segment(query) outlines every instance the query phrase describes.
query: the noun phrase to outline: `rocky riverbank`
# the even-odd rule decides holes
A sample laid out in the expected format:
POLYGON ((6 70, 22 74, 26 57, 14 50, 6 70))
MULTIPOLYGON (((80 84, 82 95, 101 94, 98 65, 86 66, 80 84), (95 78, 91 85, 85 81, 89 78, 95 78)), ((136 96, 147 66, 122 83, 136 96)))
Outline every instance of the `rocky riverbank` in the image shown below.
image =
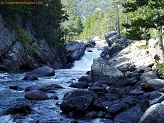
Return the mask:
POLYGON ((39 40, 34 36, 35 32, 31 23, 27 22, 26 23, 25 29, 21 29, 22 23, 21 23, 22 18, 20 16, 19 20, 21 21, 16 23, 21 27, 15 29, 11 28, 3 19, 2 15, 0 13, 0 44, 1 42, 0 49, 0 71, 9 71, 28 70, 32 70, 39 67, 46 65, 53 67, 55 69, 64 68, 67 62, 66 53, 66 51, 64 47, 61 43, 57 43, 53 45, 49 43, 43 38, 39 40), (27 38, 24 42, 23 38, 27 38))
MULTIPOLYGON (((9 88, 6 92, 13 90, 15 90, 14 93, 19 92, 19 96, 14 99, 17 104, 11 104, 9 101, 10 106, 3 104, 6 108, 0 114, 4 116, 5 115, 10 115, 14 118, 13 121, 19 122, 23 122, 28 119, 32 117, 31 122, 37 122, 42 123, 54 121, 55 122, 71 122, 69 123, 76 122, 82 123, 87 121, 89 122, 93 121, 93 123, 96 118, 100 118, 98 122, 105 123, 103 122, 111 123, 115 122, 122 123, 145 123, 157 122, 161 123, 164 121, 163 116, 163 112, 160 110, 164 108, 164 88, 163 90, 164 81, 157 76, 155 66, 156 68, 156 62, 153 56, 149 52, 150 49, 139 49, 138 46, 144 45, 144 42, 135 42, 118 53, 112 58, 108 60, 99 57, 94 59, 91 69, 91 72, 89 72, 84 76, 80 75, 76 76, 73 72, 68 81, 68 74, 72 70, 68 70, 62 73, 64 80, 59 80, 56 76, 60 77, 62 74, 56 75, 56 74, 53 68, 47 66, 41 67, 30 72, 24 75, 24 78, 17 84, 17 82, 3 82, 5 86, 9 88), (46 113, 51 112, 57 112, 54 117, 58 116, 61 118, 53 118, 51 114, 48 118, 42 115, 46 110, 46 113), (43 81, 46 76, 50 80, 46 80, 43 85, 43 81), (64 120, 65 115, 69 119, 64 120), (65 95, 62 97, 61 91, 65 95), (50 81, 52 76, 53 80, 54 81, 50 81), (42 116, 37 118, 34 116, 41 116, 42 116), (37 113, 42 111, 42 114, 37 113), (79 78, 79 76, 83 76, 79 78), (32 106, 35 105, 36 107, 32 106)), ((75 71, 76 73, 79 71, 75 71)), ((2 97, 5 95, 1 95, 2 97)))
POLYGON ((115 122, 120 123, 149 123, 156 122, 161 123, 164 121, 163 117, 164 115, 162 111, 161 111, 164 107, 164 93, 163 88, 164 84, 164 80, 158 78, 156 71, 156 64, 155 57, 151 53, 150 49, 139 49, 138 47, 144 44, 146 42, 136 42, 131 45, 123 50, 117 55, 110 60, 106 60, 99 58, 94 59, 91 71, 91 75, 84 77, 80 78, 78 83, 74 83, 69 86, 71 87, 78 88, 77 90, 69 92, 64 96, 63 101, 60 107, 64 114, 66 114, 71 117, 82 117, 87 119, 102 118, 108 119, 106 122, 111 123, 115 122))

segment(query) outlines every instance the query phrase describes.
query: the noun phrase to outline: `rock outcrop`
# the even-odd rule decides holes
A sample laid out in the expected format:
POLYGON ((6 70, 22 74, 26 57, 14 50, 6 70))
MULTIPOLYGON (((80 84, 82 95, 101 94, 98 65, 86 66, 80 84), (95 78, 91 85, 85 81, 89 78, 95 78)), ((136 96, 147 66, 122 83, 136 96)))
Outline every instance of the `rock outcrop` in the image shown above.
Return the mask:
MULTIPOLYGON (((64 47, 63 49, 62 47, 63 46, 59 44, 55 46, 54 44, 53 46, 47 43, 44 39, 38 40, 30 33, 33 31, 28 32, 30 37, 31 43, 27 42, 29 41, 21 42, 18 38, 15 30, 13 30, 4 24, 5 23, 3 20, 2 16, 0 16, 0 62, 0 71, 11 71, 26 70, 30 70, 46 65, 50 66, 55 69, 62 68, 64 68, 66 64, 67 60, 64 47)), ((30 27, 30 25, 28 24, 26 24, 27 32, 30 27)))
POLYGON ((80 58, 84 55, 86 47, 84 43, 74 42, 70 42, 66 47, 66 51, 67 55, 66 55, 68 59, 68 63, 72 62, 76 60, 80 60, 80 58))
POLYGON ((123 73, 119 70, 118 69, 113 67, 112 64, 112 62, 110 61, 106 61, 103 59, 99 57, 100 58, 95 58, 93 61, 93 63, 91 67, 91 77, 92 81, 103 81, 101 80, 106 81, 112 81, 116 79, 118 80, 120 76, 121 78, 123 75, 123 73))

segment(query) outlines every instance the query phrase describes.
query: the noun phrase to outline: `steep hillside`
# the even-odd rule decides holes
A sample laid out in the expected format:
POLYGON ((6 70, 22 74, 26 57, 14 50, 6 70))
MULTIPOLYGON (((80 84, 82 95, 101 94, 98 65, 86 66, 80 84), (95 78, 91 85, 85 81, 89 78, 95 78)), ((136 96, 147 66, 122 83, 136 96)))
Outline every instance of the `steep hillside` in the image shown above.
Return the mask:
POLYGON ((64 67, 67 61, 64 48, 64 42, 60 39, 62 38, 60 28, 60 23, 64 21, 66 17, 64 16, 64 12, 62 9, 61 0, 47 0, 47 4, 35 5, 8 5, 0 5, 0 45, 0 71, 4 70, 7 71, 30 70, 42 66, 47 65, 52 67, 56 69, 64 67))
MULTIPOLYGON (((55 69, 62 68, 65 66, 67 59, 66 60, 65 50, 63 50, 62 45, 58 44, 54 45, 50 45, 45 39, 37 40, 34 36, 33 38, 33 34, 23 29, 18 28, 18 30, 13 30, 8 27, 6 27, 6 23, 3 19, 1 13, 0 15, 0 31, 1 29, 0 36, 0 71, 10 71, 29 70, 34 69, 41 66, 47 65, 52 67, 55 69), (26 42, 28 38, 31 42, 26 42), (32 42, 31 40, 32 38, 33 40, 32 42)), ((27 27, 25 28, 33 31, 31 32, 34 32, 33 28, 31 28, 31 23, 26 23, 27 27)))

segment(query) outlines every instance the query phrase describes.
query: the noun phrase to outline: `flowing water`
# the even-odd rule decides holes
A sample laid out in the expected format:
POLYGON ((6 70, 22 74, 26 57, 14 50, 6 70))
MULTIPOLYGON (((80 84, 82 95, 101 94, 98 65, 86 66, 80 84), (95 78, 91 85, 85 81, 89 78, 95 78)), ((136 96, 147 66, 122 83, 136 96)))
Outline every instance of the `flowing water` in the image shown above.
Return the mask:
POLYGON ((80 123, 91 122, 95 123, 95 122, 99 123, 98 119, 92 120, 94 121, 89 121, 76 119, 72 119, 66 116, 61 114, 60 106, 56 104, 60 104, 65 93, 69 91, 75 89, 68 86, 72 83, 78 82, 78 79, 82 76, 86 76, 86 71, 88 71, 91 69, 91 65, 93 61, 93 57, 94 58, 99 56, 102 50, 102 48, 96 47, 98 48, 87 49, 84 56, 83 56, 81 60, 74 63, 74 67, 71 69, 60 69, 55 71, 55 76, 49 77, 43 77, 36 81, 23 81, 22 78, 24 77, 25 73, 18 73, 20 74, 12 73, 0 73, 0 100, 1 98, 0 105, 0 123, 36 123, 36 121, 41 121, 38 123, 46 123, 46 121, 52 121, 52 123, 68 123, 72 121, 77 121, 80 123), (48 96, 57 95, 59 99, 57 100, 53 100, 53 99, 37 101, 38 100, 28 100, 24 98, 25 92, 23 91, 17 91, 9 89, 9 86, 18 86, 24 89, 29 86, 33 85, 48 84, 53 84, 51 83, 58 84, 64 87, 64 89, 61 89, 55 90, 55 93, 48 93, 48 96), (5 110, 14 105, 21 102, 27 104, 31 107, 32 111, 32 113, 28 115, 24 116, 17 115, 11 116, 13 115, 2 115, 5 110), (88 50, 92 50, 94 52, 87 52, 88 50))

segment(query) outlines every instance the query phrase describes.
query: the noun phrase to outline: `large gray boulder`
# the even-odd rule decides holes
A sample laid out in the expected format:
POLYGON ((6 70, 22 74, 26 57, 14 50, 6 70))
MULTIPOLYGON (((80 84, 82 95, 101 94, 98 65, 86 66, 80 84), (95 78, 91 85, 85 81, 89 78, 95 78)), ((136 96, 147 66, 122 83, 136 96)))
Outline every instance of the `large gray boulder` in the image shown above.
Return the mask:
POLYGON ((84 43, 74 42, 69 43, 66 47, 66 50, 67 54, 68 62, 71 62, 76 60, 80 60, 83 55, 84 55, 85 51, 86 48, 84 43))
POLYGON ((63 99, 65 100, 70 99, 75 97, 82 96, 88 97, 94 99, 98 99, 97 95, 93 92, 88 90, 75 90, 71 91, 65 94, 63 99))
POLYGON ((106 40, 110 40, 108 39, 111 38, 113 36, 118 35, 118 32, 116 31, 111 31, 107 33, 104 35, 104 37, 106 40))
POLYGON ((163 87, 164 87, 164 80, 160 79, 151 79, 153 80, 148 80, 147 83, 151 85, 155 88, 159 89, 163 87))
POLYGON ((156 103, 158 104, 155 104, 148 108, 143 115, 140 120, 139 123, 163 123, 164 121, 164 105, 160 103, 156 103))
POLYGON ((94 92, 87 90, 74 90, 72 91, 71 91, 65 94, 64 99, 63 97, 63 102, 61 103, 60 108, 64 113, 67 113, 72 112, 77 115, 83 115, 86 111, 90 109, 92 104, 93 104, 94 100, 97 100, 98 98, 98 97, 94 92))
POLYGON ((47 94, 42 91, 38 90, 34 90, 26 92, 25 97, 26 99, 35 100, 46 100, 50 98, 46 95, 47 94))
MULTIPOLYGON (((136 106, 135 106, 123 112, 122 112, 119 114, 115 116, 114 121, 117 123, 121 123, 119 122, 124 123, 138 123, 143 114, 143 112, 141 108, 142 107, 138 105, 136 106)), ((144 122, 147 123, 149 122, 144 122)))
POLYGON ((140 81, 146 82, 153 79, 157 79, 158 78, 156 74, 156 72, 151 71, 143 73, 140 77, 140 81))
POLYGON ((93 63, 91 67, 91 79, 94 81, 110 81, 118 79, 116 80, 118 80, 120 76, 121 78, 123 75, 123 73, 112 65, 112 63, 109 59, 109 61, 105 61, 105 60, 99 57, 100 58, 97 58, 93 59, 93 63))
POLYGON ((26 76, 30 75, 28 76, 32 75, 35 75, 39 77, 46 76, 54 76, 55 74, 55 70, 52 68, 48 66, 42 66, 44 67, 40 67, 36 69, 35 69, 32 71, 26 74, 28 75, 26 76))
POLYGON ((96 45, 95 41, 91 38, 89 38, 87 42, 86 47, 91 47, 92 48, 96 45))
POLYGON ((107 33, 104 35, 104 37, 107 42, 109 47, 111 47, 111 46, 114 42, 118 40, 119 36, 118 37, 118 32, 116 31, 111 31, 107 33))

